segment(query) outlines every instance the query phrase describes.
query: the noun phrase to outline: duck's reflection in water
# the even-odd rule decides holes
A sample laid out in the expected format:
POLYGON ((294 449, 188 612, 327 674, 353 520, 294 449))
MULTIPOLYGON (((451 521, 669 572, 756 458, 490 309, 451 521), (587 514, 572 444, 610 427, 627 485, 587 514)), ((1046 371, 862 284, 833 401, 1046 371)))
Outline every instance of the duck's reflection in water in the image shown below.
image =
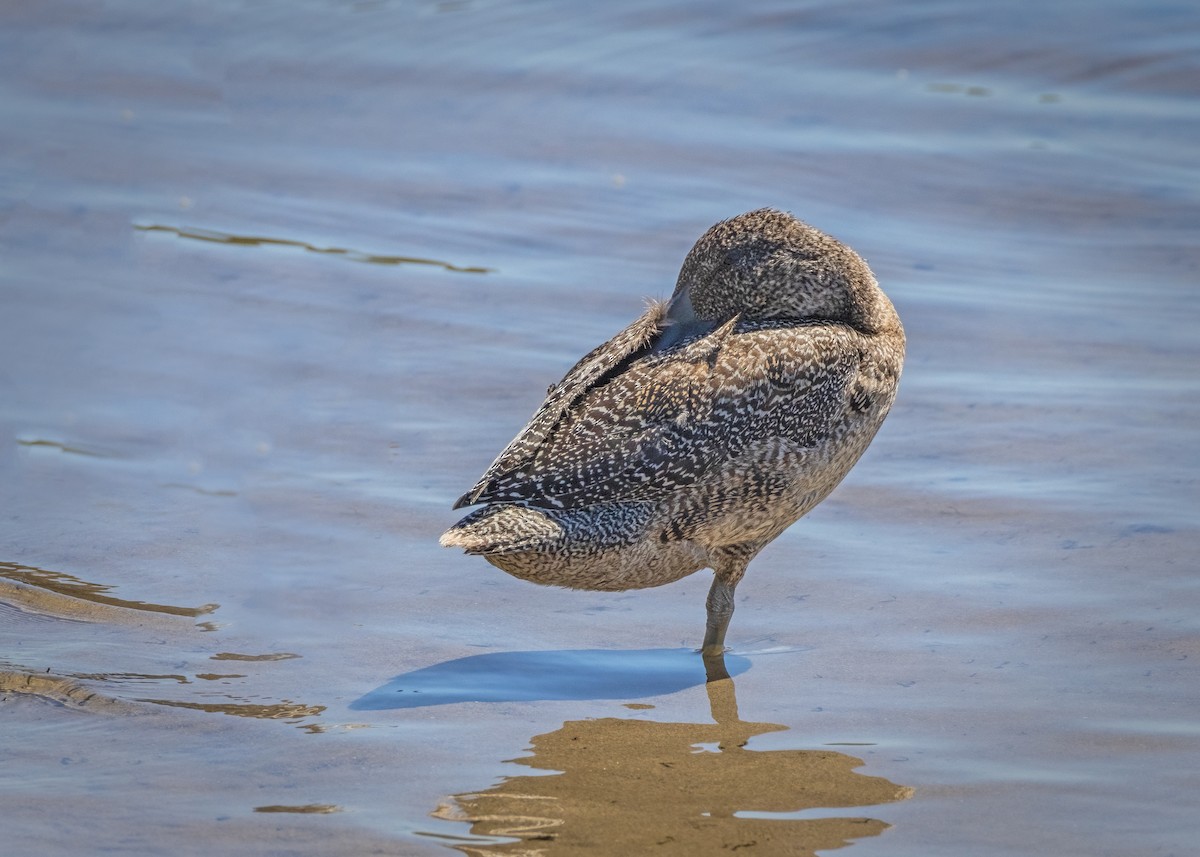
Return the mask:
POLYGON ((862 760, 835 751, 794 749, 754 750, 746 746, 753 736, 787 730, 783 725, 743 722, 738 716, 732 680, 710 662, 708 690, 714 723, 668 723, 639 719, 609 718, 565 722, 561 729, 532 738, 532 755, 514 763, 558 774, 513 776, 487 791, 453 796, 433 813, 437 818, 470 823, 474 842, 459 842, 451 846, 469 855, 561 855, 715 854, 747 847, 755 855, 808 855, 881 833, 890 826, 869 816, 822 816, 820 810, 877 805, 907 799, 913 791, 882 778, 855 773, 862 760))

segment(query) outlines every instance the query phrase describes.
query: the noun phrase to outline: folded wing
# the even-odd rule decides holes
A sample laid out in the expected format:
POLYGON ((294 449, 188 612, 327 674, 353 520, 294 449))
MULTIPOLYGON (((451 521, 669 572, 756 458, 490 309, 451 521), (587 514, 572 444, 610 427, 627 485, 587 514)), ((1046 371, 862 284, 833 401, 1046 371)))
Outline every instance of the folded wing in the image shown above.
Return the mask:
POLYGON ((661 324, 661 308, 653 307, 641 319, 581 360, 551 392, 534 417, 457 506, 497 502, 520 502, 548 508, 573 508, 611 501, 654 501, 693 485, 750 446, 772 438, 782 438, 799 447, 816 447, 854 406, 853 393, 862 358, 856 332, 840 325, 782 321, 741 323, 736 318, 708 334, 657 352, 652 346, 661 324))

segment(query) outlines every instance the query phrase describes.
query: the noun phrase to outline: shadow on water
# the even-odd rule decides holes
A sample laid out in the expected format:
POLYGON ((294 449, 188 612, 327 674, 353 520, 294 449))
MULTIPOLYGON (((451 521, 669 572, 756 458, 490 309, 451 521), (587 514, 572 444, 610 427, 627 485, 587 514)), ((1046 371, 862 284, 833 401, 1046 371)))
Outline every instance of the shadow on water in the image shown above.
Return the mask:
POLYGON ((470 834, 459 837, 434 834, 450 847, 469 855, 547 855, 710 854, 751 847, 756 855, 812 855, 881 833, 891 825, 875 818, 830 813, 836 808, 873 806, 911 798, 913 789, 855 771, 863 760, 836 751, 795 749, 753 750, 746 745, 756 736, 788 729, 779 724, 743 722, 738 715, 732 678, 716 678, 706 684, 714 723, 670 723, 628 718, 605 718, 565 722, 559 730, 532 738, 532 755, 512 762, 543 773, 508 777, 489 790, 451 796, 432 813, 436 819, 470 824, 470 834))
MULTIPOLYGON (((405 673, 351 703, 352 710, 387 710, 469 702, 502 702, 560 700, 630 699, 670 694, 702 684, 712 675, 704 660, 693 650, 684 648, 636 650, 577 650, 491 653, 462 658, 405 673)), ((735 675, 745 672, 751 664, 746 658, 730 654, 725 660, 725 667, 735 675)))

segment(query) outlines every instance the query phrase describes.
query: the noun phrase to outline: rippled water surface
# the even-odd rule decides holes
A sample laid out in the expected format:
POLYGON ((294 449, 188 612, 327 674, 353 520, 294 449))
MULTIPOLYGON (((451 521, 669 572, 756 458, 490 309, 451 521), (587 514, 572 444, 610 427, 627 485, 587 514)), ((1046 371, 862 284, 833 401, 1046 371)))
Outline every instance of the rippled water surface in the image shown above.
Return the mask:
POLYGON ((313 2, 289 3, 34 3, 0 9, 0 830, 4 854, 577 854, 813 854, 851 844, 860 855, 1185 855, 1200 836, 1200 619, 1196 560, 1200 241, 1200 12, 1189 2, 644 3, 313 2), (708 572, 660 589, 614 595, 541 589, 436 545, 464 492, 572 362, 670 290, 686 249, 714 221, 765 204, 787 209, 852 244, 869 260, 906 323, 910 350, 898 402, 874 445, 841 489, 760 555, 740 589, 725 677, 709 683, 698 656, 708 572))

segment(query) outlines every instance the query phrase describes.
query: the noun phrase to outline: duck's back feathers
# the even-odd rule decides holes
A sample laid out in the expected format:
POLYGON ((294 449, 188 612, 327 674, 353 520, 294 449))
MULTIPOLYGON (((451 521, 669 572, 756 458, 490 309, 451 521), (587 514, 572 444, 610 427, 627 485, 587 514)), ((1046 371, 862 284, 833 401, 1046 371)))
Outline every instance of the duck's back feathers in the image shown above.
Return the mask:
POLYGON ((710 474, 728 478, 728 466, 750 449, 767 448, 763 443, 776 440, 795 450, 813 449, 836 435, 850 411, 889 407, 891 400, 863 369, 871 360, 868 340, 848 326, 821 321, 783 320, 745 322, 735 318, 705 335, 692 336, 662 352, 652 347, 662 309, 654 308, 630 327, 583 359, 550 393, 536 415, 460 503, 521 503, 551 509, 572 509, 598 503, 657 500, 700 483, 710 474))

